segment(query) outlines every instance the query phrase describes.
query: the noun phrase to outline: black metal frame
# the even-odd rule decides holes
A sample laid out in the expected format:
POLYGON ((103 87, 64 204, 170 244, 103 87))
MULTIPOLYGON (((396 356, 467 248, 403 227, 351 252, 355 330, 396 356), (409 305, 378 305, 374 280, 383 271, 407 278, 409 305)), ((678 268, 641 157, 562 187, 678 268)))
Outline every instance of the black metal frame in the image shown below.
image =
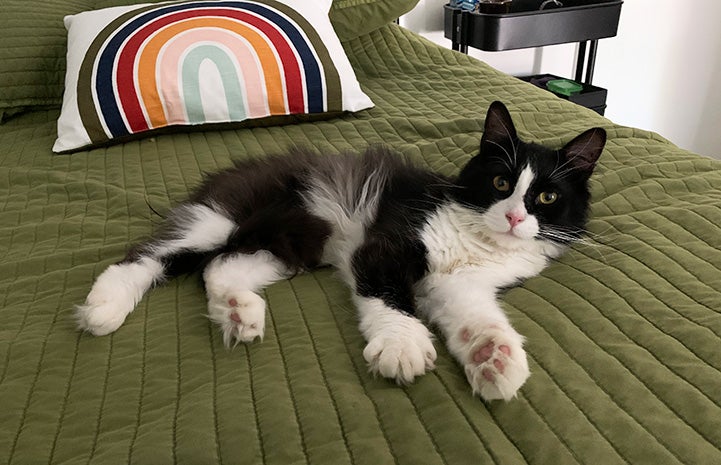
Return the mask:
MULTIPOLYGON (((575 81, 581 83, 592 84, 593 77, 595 70, 595 66, 598 42, 598 39, 588 41, 583 41, 578 43, 578 54, 575 69, 575 81), (586 70, 585 80, 582 80, 584 67, 586 70), (586 54, 587 44, 591 44, 588 47, 588 54, 586 54)), ((452 41, 452 49, 468 55, 468 45, 456 41, 452 41)), ((467 15, 457 15, 456 17, 459 21, 458 27, 459 37, 463 28, 463 21, 466 21, 467 15)))
POLYGON ((595 70, 596 52, 597 52, 598 40, 595 40, 579 42, 578 53, 575 70, 575 81, 581 83, 592 84, 593 76, 595 70), (584 65, 586 69, 586 75, 585 80, 582 80, 584 65), (586 55, 587 43, 589 44, 588 49, 588 55, 586 55))

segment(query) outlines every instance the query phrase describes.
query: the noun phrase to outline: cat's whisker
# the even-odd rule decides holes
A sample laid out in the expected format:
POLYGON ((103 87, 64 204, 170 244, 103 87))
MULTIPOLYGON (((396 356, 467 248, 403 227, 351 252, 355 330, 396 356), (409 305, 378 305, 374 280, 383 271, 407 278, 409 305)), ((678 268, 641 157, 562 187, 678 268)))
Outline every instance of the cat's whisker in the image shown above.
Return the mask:
POLYGON ((572 229, 562 230, 561 228, 545 226, 540 228, 539 235, 553 240, 558 240, 562 242, 578 242, 583 240, 583 232, 577 229, 572 229))
POLYGON ((449 181, 445 180, 438 178, 440 179, 436 179, 434 183, 427 184, 431 187, 447 187, 452 188, 457 187, 455 184, 449 181))
MULTIPOLYGON (((553 178, 557 171, 561 170, 563 168, 571 162, 571 160, 566 160, 565 162, 558 166, 554 168, 554 169, 548 177, 553 178)), ((560 150, 556 150, 556 154, 557 160, 561 159, 561 157, 560 150)))
POLYGON ((607 261, 602 251, 606 249, 605 244, 597 240, 602 235, 579 230, 571 231, 571 228, 564 228, 560 226, 556 228, 544 228, 544 229, 541 235, 552 240, 556 239, 563 242, 571 243, 578 247, 580 246, 598 254, 600 260, 606 263, 607 261), (570 232, 564 231, 564 229, 570 231, 570 232))
POLYGON ((551 175, 549 178, 554 181, 558 181, 563 179, 564 178, 569 174, 573 173, 574 172, 574 168, 569 168, 551 175))
POLYGON ((490 158, 493 159, 501 161, 510 174, 513 170, 509 163, 505 158, 495 156, 490 158))
POLYGON ((605 250, 608 251, 609 249, 605 244, 591 240, 582 240, 575 243, 582 247, 582 249, 577 249, 577 252, 586 254, 584 250, 588 250, 589 252, 593 252, 598 255, 598 259, 604 263, 608 263, 607 262, 606 256, 601 252, 605 250))
MULTIPOLYGON (((508 158, 509 161, 511 161, 511 155, 505 147, 504 147, 500 144, 494 141, 490 140, 488 140, 488 142, 498 147, 505 153, 508 158)), ((516 164, 516 151, 514 147, 514 153, 513 160, 512 160, 514 167, 516 164)), ((513 171, 510 168, 509 169, 509 171, 513 171)))

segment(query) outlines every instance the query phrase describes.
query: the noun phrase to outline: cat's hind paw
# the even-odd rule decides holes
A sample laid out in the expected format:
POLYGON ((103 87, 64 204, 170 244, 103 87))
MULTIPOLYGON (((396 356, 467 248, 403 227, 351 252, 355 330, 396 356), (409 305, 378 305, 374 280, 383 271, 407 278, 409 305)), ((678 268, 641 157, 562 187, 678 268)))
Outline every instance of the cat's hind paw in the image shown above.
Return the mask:
POLYGON ((109 334, 117 330, 133 310, 137 303, 154 282, 161 278, 163 273, 163 267, 158 261, 145 257, 134 262, 114 264, 110 266, 98 276, 91 289, 84 304, 76 306, 75 316, 79 329, 87 331, 96 336, 101 336, 109 334))
POLYGON ((522 347, 523 337, 510 327, 504 328, 490 325, 475 333, 472 328, 463 328, 459 337, 466 347, 463 363, 466 375, 474 393, 487 400, 503 399, 507 401, 515 397, 518 390, 530 376, 526 355, 522 347))
POLYGON ((231 292, 220 295, 209 295, 208 308, 208 315, 211 320, 220 326, 223 336, 224 345, 229 348, 233 341, 248 343, 253 341, 257 338, 263 339, 265 327, 265 301, 258 295, 251 291, 246 291, 231 292))
POLYGON ((78 328, 89 332, 95 336, 103 336, 111 333, 117 330, 125 320, 127 316, 133 309, 132 301, 128 302, 120 300, 110 300, 98 302, 90 299, 84 304, 76 306, 75 316, 78 328))

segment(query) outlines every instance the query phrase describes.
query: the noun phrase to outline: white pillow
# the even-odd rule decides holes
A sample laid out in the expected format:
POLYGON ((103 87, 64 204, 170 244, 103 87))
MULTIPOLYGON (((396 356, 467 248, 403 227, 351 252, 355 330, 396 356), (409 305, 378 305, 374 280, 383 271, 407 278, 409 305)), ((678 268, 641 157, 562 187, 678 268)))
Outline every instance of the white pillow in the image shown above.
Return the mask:
POLYGON ((201 0, 116 7, 82 13, 64 18, 68 34, 67 72, 62 110, 58 123, 58 138, 53 148, 54 152, 68 152, 168 126, 234 122, 284 115, 328 113, 332 115, 344 111, 358 111, 374 106, 362 89, 327 17, 332 0, 261 0, 243 1, 201 0))

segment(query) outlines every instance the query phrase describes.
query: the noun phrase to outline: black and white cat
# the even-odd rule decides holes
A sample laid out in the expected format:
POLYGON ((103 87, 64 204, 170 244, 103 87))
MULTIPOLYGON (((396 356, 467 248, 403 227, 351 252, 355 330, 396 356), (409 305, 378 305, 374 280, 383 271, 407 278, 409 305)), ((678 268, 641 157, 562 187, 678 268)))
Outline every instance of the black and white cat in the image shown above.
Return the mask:
POLYGON ((265 324, 265 302, 257 293, 271 283, 326 263, 335 266, 351 289, 359 313, 360 329, 368 343, 363 352, 371 371, 405 384, 433 368, 436 355, 432 335, 420 318, 439 327, 452 354, 464 368, 472 390, 484 399, 511 399, 530 375, 521 336, 513 329, 496 299, 499 290, 539 273, 567 244, 582 236, 589 208, 588 179, 605 144, 606 132, 598 127, 584 132, 558 151, 520 141, 505 105, 495 101, 488 110, 479 153, 452 179, 415 167, 382 147, 369 148, 364 154, 321 155, 296 149, 287 155, 238 162, 235 167, 209 176, 191 198, 171 211, 157 237, 132 249, 124 260, 107 268, 96 280, 84 304, 76 308, 79 327, 99 336, 116 331, 149 288, 166 278, 204 266, 209 318, 220 326, 225 344, 263 339, 265 324))

